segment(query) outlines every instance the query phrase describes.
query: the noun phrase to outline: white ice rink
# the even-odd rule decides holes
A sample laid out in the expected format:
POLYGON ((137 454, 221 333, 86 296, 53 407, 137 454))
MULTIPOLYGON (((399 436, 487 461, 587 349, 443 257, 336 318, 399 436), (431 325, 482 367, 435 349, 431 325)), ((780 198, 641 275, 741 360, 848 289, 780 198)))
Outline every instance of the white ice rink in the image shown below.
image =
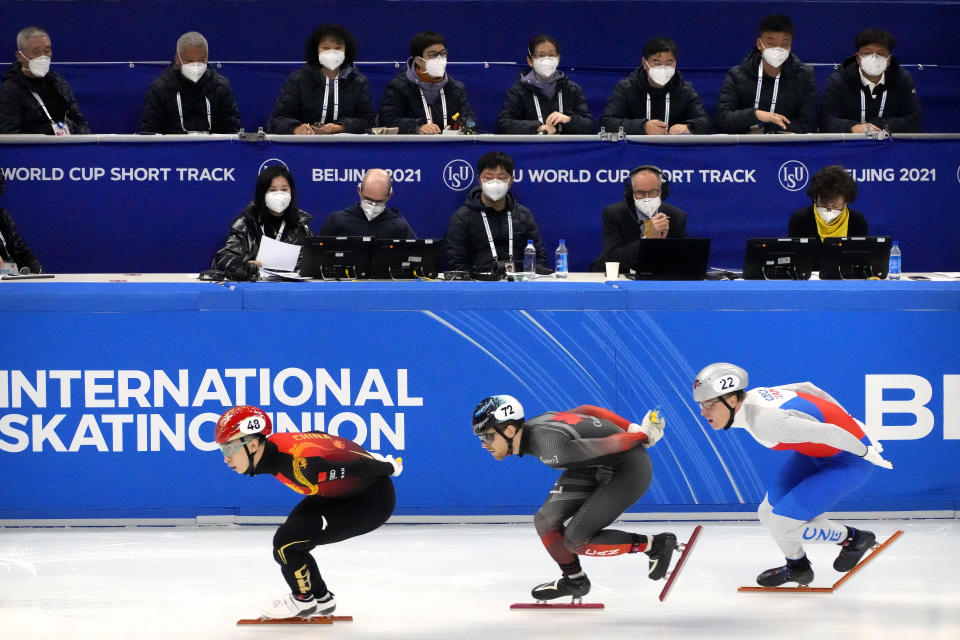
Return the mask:
MULTIPOLYGON (((271 556, 272 526, 255 526, 0 529, 0 639, 69 639, 188 638, 423 638, 508 640, 518 638, 601 640, 608 638, 677 639, 747 638, 960 639, 960 523, 956 520, 879 521, 853 523, 874 530, 882 540, 901 527, 906 534, 834 594, 740 594, 736 587, 753 584, 757 572, 782 563, 782 557, 758 523, 705 523, 704 533, 668 601, 656 600, 662 584, 646 580, 645 555, 583 560, 594 587, 586 601, 606 603, 605 611, 510 611, 510 602, 529 601, 529 587, 560 575, 538 541, 531 524, 485 525, 388 525, 371 534, 313 551, 325 579, 338 598, 338 614, 354 616, 354 622, 312 627, 235 627, 237 618, 254 617, 260 606, 287 589, 271 556)), ((840 576, 831 569, 836 546, 811 544, 807 549, 818 575, 812 586, 829 586, 840 576)), ((639 533, 672 530, 685 539, 694 525, 630 522, 619 526, 639 533)))

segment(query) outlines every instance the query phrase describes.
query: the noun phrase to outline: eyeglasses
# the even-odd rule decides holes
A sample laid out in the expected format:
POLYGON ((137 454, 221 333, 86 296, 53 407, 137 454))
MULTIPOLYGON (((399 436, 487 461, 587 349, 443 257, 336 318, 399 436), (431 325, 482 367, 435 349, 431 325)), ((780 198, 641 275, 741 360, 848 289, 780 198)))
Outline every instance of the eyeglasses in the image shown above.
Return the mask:
POLYGON ((361 196, 362 201, 371 205, 385 205, 389 198, 389 197, 385 199, 381 200, 375 200, 367 197, 361 196))
POLYGON ((553 58, 558 57, 558 53, 549 52, 547 53, 531 54, 531 58, 535 60, 539 60, 545 58, 553 58))
POLYGON ((841 210, 845 207, 845 202, 841 200, 830 203, 824 202, 819 200, 815 202, 816 209, 822 209, 841 210))
POLYGON ((423 57, 427 59, 447 58, 448 51, 444 49, 444 50, 429 52, 425 53, 423 57))
POLYGON ((496 431, 490 431, 477 434, 477 436, 483 444, 492 444, 497 434, 496 431))
POLYGON ((659 189, 655 189, 647 191, 637 190, 633 191, 633 195, 635 199, 648 198, 653 198, 661 196, 661 190, 659 189))
POLYGON ((240 438, 220 445, 220 449, 224 457, 228 457, 231 456, 244 447, 245 443, 244 439, 240 438))
POLYGON ((698 403, 701 409, 706 411, 711 409, 720 401, 720 397, 714 399, 698 403))

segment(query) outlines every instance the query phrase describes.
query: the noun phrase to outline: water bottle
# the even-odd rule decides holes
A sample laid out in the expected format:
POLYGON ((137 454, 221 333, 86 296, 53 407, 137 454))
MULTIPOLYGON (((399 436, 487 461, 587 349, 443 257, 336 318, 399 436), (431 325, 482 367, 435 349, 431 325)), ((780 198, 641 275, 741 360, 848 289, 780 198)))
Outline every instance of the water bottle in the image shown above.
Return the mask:
POLYGON ((536 249, 532 239, 527 241, 527 245, 524 250, 523 265, 523 271, 526 273, 535 273, 536 257, 536 249))
POLYGON ((557 278, 567 278, 568 274, 568 251, 564 239, 560 239, 558 248, 556 249, 555 256, 555 274, 557 278))
POLYGON ((891 248, 890 255, 888 275, 888 279, 897 280, 901 279, 901 252, 898 241, 894 241, 891 248))

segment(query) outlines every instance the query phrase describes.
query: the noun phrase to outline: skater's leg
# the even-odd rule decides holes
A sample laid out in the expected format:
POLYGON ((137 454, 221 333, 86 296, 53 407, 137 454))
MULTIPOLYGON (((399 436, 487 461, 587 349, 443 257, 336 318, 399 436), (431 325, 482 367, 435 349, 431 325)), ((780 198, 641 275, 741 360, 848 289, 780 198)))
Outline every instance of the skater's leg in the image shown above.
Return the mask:
POLYGON ((578 556, 564 544, 565 523, 591 495, 597 485, 592 471, 575 470, 564 472, 553 487, 547 500, 534 516, 535 528, 546 550, 558 565, 565 576, 580 573, 581 569, 578 556))

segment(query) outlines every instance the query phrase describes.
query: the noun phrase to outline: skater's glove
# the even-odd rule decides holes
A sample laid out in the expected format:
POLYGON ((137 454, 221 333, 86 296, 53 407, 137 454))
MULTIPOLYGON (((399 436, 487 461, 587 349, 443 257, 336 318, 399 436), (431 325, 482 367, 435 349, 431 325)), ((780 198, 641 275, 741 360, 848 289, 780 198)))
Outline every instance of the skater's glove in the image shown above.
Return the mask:
POLYGON ((391 454, 385 457, 378 453, 370 452, 371 457, 380 461, 388 463, 393 467, 392 477, 397 477, 402 473, 403 469, 402 457, 394 458, 391 454))
POLYGON ((880 451, 875 445, 872 445, 867 448, 866 454, 862 457, 873 464, 888 469, 893 469, 893 464, 881 456, 880 451))
POLYGON ((641 424, 632 423, 628 428, 628 432, 633 433, 644 433, 647 437, 647 442, 645 446, 649 447, 652 446, 662 437, 665 424, 665 420, 657 409, 646 413, 641 424))

